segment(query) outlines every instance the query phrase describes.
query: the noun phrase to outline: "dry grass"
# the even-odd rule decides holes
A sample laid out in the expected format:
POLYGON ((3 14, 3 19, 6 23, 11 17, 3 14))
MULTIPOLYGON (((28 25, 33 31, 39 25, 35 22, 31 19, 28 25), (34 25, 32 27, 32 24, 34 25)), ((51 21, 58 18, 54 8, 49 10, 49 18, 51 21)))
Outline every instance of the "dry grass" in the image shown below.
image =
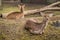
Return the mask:
MULTIPOLYGON (((28 18, 24 18, 26 19, 16 20, 10 20, 4 19, 0 19, 0 32, 1 36, 0 34, 0 40, 4 40, 2 39, 7 40, 60 40, 60 27, 55 27, 50 25, 50 22, 49 24, 46 28, 45 30, 44 28, 44 34, 40 35, 33 35, 29 33, 29 32, 24 29, 24 26, 27 19, 30 19, 28 18)), ((40 18, 36 18, 36 19, 41 20, 40 18)))
MULTIPOLYGON (((24 29, 24 25, 25 25, 27 19, 32 18, 36 19, 35 18, 40 21, 37 22, 40 22, 42 20, 41 17, 33 17, 34 15, 31 17, 32 16, 27 17, 27 16, 23 19, 17 20, 13 20, 1 19, 0 17, 0 40, 60 40, 60 27, 57 27, 50 25, 50 22, 49 24, 46 28, 45 30, 44 28, 44 34, 40 35, 33 35, 29 33, 29 32, 24 29)), ((19 11, 17 7, 5 6, 4 5, 3 11, 0 12, 5 13, 12 11, 19 11)), ((27 6, 26 9, 27 10, 31 9, 32 8, 27 6)), ((39 8, 41 6, 36 6, 36 8, 39 8)), ((32 6, 33 9, 35 9, 35 6, 32 6)), ((58 14, 60 13, 59 11, 58 14)), ((57 13, 57 12, 56 11, 56 13, 57 13)))

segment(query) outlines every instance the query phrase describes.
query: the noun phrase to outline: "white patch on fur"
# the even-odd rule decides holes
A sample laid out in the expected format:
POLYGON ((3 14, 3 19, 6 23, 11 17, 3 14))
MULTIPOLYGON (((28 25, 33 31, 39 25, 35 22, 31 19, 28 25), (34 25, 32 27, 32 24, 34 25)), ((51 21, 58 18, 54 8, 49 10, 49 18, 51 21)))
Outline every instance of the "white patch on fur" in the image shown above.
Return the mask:
POLYGON ((28 19, 34 22, 37 22, 37 20, 30 18, 32 19, 28 19))
POLYGON ((49 17, 52 17, 53 15, 54 14, 50 14, 49 17))

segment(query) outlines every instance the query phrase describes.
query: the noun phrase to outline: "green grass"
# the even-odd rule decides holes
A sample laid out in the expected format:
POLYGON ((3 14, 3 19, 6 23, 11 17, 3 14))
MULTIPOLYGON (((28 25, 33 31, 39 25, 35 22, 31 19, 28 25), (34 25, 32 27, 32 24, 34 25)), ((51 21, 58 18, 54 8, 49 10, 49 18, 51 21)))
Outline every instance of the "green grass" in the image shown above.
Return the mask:
MULTIPOLYGON (((46 28, 45 30, 44 28, 44 34, 40 35, 31 35, 28 31, 27 32, 24 28, 25 23, 28 18, 24 18, 26 19, 16 20, 10 20, 4 19, 0 19, 0 28, 1 26, 0 31, 3 30, 2 33, 2 35, 0 35, 0 38, 3 38, 1 39, 5 38, 5 40, 13 40, 11 39, 18 40, 60 40, 60 27, 57 27, 50 25, 50 22, 49 24, 46 28), (9 30, 8 31, 8 32, 5 31, 9 30)), ((39 20, 41 19, 39 18, 35 18, 39 20)))
POLYGON ((56 11, 55 14, 56 15, 60 15, 60 11, 56 11))
MULTIPOLYGON (((18 7, 16 6, 7 5, 3 5, 3 10, 0 10, 0 13, 4 13, 2 14, 7 13, 8 13, 12 11, 20 11, 18 7)), ((26 3, 25 10, 37 9, 44 7, 46 5, 42 5, 32 4, 27 5, 26 3)), ((60 15, 60 11, 56 11, 55 10, 54 15, 60 15)))
MULTIPOLYGON (((46 27, 46 29, 44 29, 44 34, 41 35, 32 35, 30 33, 24 29, 24 27, 27 19, 32 18, 33 17, 34 18, 38 19, 40 22, 41 18, 39 16, 37 18, 36 15, 35 16, 34 15, 32 15, 29 17, 26 16, 26 18, 20 20, 7 20, 7 19, 2 19, 0 18, 0 40, 60 40, 60 27, 55 27, 55 26, 50 25, 50 22, 49 25, 46 27), (31 16, 32 16, 32 17, 31 16), (34 17, 33 16, 34 16, 34 17)), ((3 6, 3 10, 0 10, 0 12, 4 14, 4 13, 7 13, 11 11, 19 11, 19 9, 17 8, 17 6, 14 7, 14 6, 10 6, 9 4, 8 6, 3 6)), ((27 7, 25 7, 25 10, 35 9, 35 8, 40 8, 40 5, 37 6, 36 5, 33 6, 33 5, 32 6, 27 6, 27 7)), ((60 12, 55 12, 55 15, 59 15, 60 14, 60 12)))
MULTIPOLYGON (((11 11, 20 11, 18 7, 16 6, 7 5, 3 5, 3 8, 2 13, 7 13, 11 11)), ((37 9, 42 7, 43 6, 45 5, 39 6, 41 5, 26 5, 25 8, 25 10, 37 9)))
POLYGON ((6 7, 4 5, 2 12, 3 13, 7 13, 13 11, 21 11, 16 7, 10 7, 12 6, 6 7))

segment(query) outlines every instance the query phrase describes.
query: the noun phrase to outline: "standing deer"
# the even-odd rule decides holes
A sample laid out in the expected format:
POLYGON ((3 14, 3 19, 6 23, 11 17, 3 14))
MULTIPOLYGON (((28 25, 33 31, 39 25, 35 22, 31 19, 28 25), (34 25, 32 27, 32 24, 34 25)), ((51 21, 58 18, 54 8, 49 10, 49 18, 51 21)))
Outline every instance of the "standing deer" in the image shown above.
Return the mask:
POLYGON ((43 20, 41 23, 37 23, 35 19, 35 21, 33 20, 27 20, 25 27, 25 29, 29 31, 30 33, 35 34, 42 34, 44 31, 45 26, 48 24, 49 18, 50 17, 52 16, 50 16, 44 15, 43 20))
POLYGON ((21 4, 22 5, 18 5, 19 8, 21 12, 13 12, 9 14, 8 14, 6 18, 9 19, 15 19, 24 18, 24 9, 25 5, 21 4))

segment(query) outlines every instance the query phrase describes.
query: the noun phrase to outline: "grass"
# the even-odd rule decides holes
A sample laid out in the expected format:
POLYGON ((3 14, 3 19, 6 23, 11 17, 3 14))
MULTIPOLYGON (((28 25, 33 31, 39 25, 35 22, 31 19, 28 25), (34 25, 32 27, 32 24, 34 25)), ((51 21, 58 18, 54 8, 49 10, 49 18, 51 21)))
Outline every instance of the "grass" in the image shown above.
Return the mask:
POLYGON ((55 14, 56 15, 60 15, 60 11, 56 11, 55 14))
MULTIPOLYGON (((36 16, 32 15, 29 17, 26 16, 26 18, 20 20, 7 20, 7 19, 2 19, 0 18, 0 40, 60 40, 60 27, 55 27, 55 26, 50 25, 50 23, 48 24, 48 26, 46 27, 46 29, 44 29, 44 34, 41 35, 31 35, 30 33, 24 29, 24 25, 25 25, 27 19, 29 19, 29 18, 36 18, 37 20, 41 21, 41 18, 38 16, 37 18, 36 16), (31 16, 32 16, 32 17, 31 16), (33 16, 34 16, 34 17, 33 16)), ((14 6, 10 6, 9 4, 8 6, 3 6, 3 10, 0 10, 0 12, 4 14, 4 13, 7 13, 11 11, 19 11, 19 9, 17 8, 17 6, 14 7, 14 6)), ((27 5, 27 7, 25 7, 25 10, 35 9, 35 8, 40 8, 42 6, 38 5, 37 6, 35 5, 34 6, 32 5, 32 6, 29 6, 27 5)), ((55 12, 55 15, 59 15, 60 14, 60 12, 55 12)))
MULTIPOLYGON (((2 13, 7 13, 11 11, 20 11, 17 6, 13 6, 9 5, 5 6, 7 5, 3 5, 3 8, 2 13)), ((42 7, 43 6, 45 5, 39 6, 41 5, 33 5, 35 4, 29 5, 31 4, 28 5, 26 4, 25 10, 37 9, 42 7)))
MULTIPOLYGON (((0 28, 1 26, 0 31, 3 30, 2 33, 2 35, 0 35, 0 38, 3 38, 1 39, 5 38, 5 40, 60 40, 60 27, 55 27, 51 25, 50 26, 50 22, 49 24, 46 28, 45 30, 44 28, 44 34, 40 35, 31 35, 28 31, 27 32, 24 28, 25 23, 28 18, 24 18, 26 19, 16 20, 10 20, 4 19, 0 19, 0 28), (7 33, 7 31, 8 31, 8 32, 7 33)), ((39 18, 35 18, 39 20, 41 19, 39 18)))
MULTIPOLYGON (((4 13, 2 14, 7 13, 8 13, 12 11, 20 11, 18 7, 17 6, 5 5, 4 3, 3 8, 3 10, 0 10, 0 13, 4 13)), ((31 4, 27 5, 26 3, 25 10, 37 9, 44 7, 46 5, 41 5, 37 4, 39 5, 35 4, 31 4)), ((56 15, 60 15, 60 11, 55 11, 54 14, 56 15)))

